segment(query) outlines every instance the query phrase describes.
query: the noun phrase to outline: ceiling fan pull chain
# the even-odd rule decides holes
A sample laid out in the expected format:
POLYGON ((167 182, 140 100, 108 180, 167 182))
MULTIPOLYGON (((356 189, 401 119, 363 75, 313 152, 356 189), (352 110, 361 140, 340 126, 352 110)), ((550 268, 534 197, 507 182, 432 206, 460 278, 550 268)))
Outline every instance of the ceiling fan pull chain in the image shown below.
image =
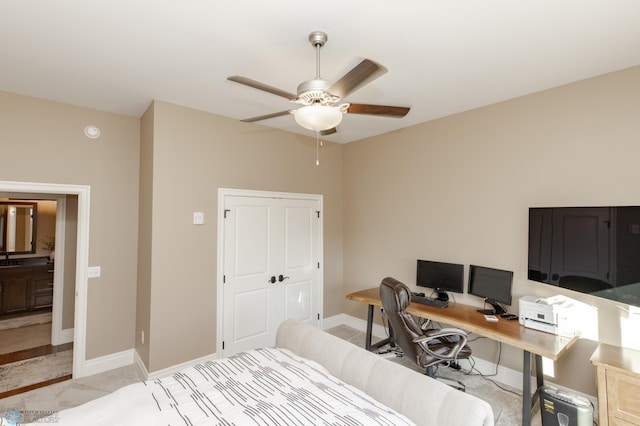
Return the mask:
POLYGON ((319 156, 320 138, 320 132, 318 131, 316 131, 316 166, 319 166, 320 162, 319 161, 319 156))

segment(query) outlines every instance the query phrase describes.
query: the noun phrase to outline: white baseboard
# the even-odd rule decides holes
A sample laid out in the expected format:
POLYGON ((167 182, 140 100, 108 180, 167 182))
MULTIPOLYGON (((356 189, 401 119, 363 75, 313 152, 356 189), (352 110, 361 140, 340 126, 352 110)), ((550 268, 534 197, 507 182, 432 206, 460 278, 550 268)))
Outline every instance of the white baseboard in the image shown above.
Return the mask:
MULTIPOLYGON (((523 383, 523 376, 521 372, 499 365, 496 374, 496 364, 477 357, 473 357, 473 362, 469 360, 458 360, 463 369, 467 371, 471 369, 472 362, 475 363, 473 368, 492 380, 505 385, 521 390, 523 383)), ((536 383, 536 379, 532 375, 531 382, 531 392, 535 391, 536 383)))
POLYGON ((192 366, 197 364, 218 359, 217 355, 215 353, 199 358, 195 359, 160 370, 149 373, 144 366, 144 365, 138 356, 136 351, 136 357, 140 365, 142 365, 142 372, 143 370, 148 380, 152 380, 175 373, 181 370, 192 366))
POLYGON ((134 357, 135 349, 130 349, 124 351, 88 360, 85 361, 82 373, 82 377, 102 373, 114 369, 130 365, 134 363, 134 357))
POLYGON ((54 345, 58 345, 73 342, 74 340, 74 328, 69 328, 71 329, 65 329, 58 332, 57 341, 54 345))
POLYGON ((147 378, 149 377, 149 373, 144 363, 140 357, 138 352, 136 351, 138 350, 134 350, 134 362, 138 369, 138 370, 142 377, 147 378))

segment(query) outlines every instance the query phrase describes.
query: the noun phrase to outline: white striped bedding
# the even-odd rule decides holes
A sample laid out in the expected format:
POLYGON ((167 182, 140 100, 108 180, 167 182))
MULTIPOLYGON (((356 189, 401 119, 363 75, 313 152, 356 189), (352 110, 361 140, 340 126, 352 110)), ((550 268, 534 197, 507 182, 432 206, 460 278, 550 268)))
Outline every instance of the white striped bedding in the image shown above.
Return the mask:
POLYGON ((62 411, 53 416, 57 424, 70 426, 157 425, 183 426, 200 425, 262 425, 285 426, 312 425, 413 425, 410 420, 379 403, 361 391, 330 375, 325 368, 314 362, 300 357, 285 349, 267 348, 249 351, 227 358, 195 365, 170 376, 127 386, 113 393, 75 408, 62 411))

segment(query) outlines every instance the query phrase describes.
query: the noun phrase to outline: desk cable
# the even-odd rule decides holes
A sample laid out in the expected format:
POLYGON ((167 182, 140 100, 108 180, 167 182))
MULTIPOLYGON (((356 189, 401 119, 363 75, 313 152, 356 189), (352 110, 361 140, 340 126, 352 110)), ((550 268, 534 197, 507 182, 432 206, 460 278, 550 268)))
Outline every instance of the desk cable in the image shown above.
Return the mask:
MULTIPOLYGON (((460 371, 460 373, 469 376, 478 376, 492 383, 497 387, 504 391, 511 393, 518 396, 522 396, 521 394, 512 390, 505 388, 497 382, 488 377, 493 377, 498 375, 498 368, 501 362, 502 342, 498 342, 498 359, 496 365, 495 372, 491 374, 485 374, 483 373, 475 367, 475 361, 472 355, 468 359, 470 366, 470 370, 466 371, 461 368, 457 361, 454 363, 449 365, 449 368, 460 371)), ((437 327, 442 328, 442 325, 430 319, 416 318, 420 320, 420 326, 422 330, 425 330, 432 327, 437 327)), ((383 308, 381 310, 382 320, 387 337, 391 336, 389 335, 387 316, 383 308)), ((488 339, 483 336, 478 336, 472 339, 468 339, 467 344, 481 339, 488 339)), ((435 366, 437 373, 438 366, 435 366)))
MULTIPOLYGON (((483 373, 475 367, 475 361, 473 357, 469 357, 470 369, 469 371, 460 371, 464 374, 470 376, 479 376, 484 379, 492 383, 497 387, 504 391, 511 393, 518 396, 522 396, 521 393, 508 389, 504 387, 496 381, 490 378, 497 376, 498 372, 498 368, 501 362, 502 346, 502 342, 498 342, 498 357, 497 361, 495 365, 495 372, 490 374, 485 374, 483 373)), ((479 339, 487 339, 483 336, 479 336, 469 341, 470 343, 479 339)))
MULTIPOLYGON (((463 374, 469 376, 478 376, 492 383, 500 389, 518 396, 522 396, 521 394, 512 390, 505 388, 494 380, 490 379, 490 378, 498 375, 498 368, 501 362, 502 346, 502 342, 498 342, 498 357, 495 368, 495 372, 490 374, 485 374, 483 373, 475 367, 475 361, 473 356, 469 356, 468 361, 470 365, 470 369, 466 371, 459 366, 456 362, 457 366, 448 366, 454 370, 458 370, 463 374)), ((481 339, 487 339, 487 337, 482 336, 478 336, 467 340, 467 344, 481 339)), ((432 322, 431 320, 426 320, 425 324, 432 322)), ((441 324, 437 323, 438 328, 443 326, 441 324)), ((469 333, 470 336, 473 333, 469 333)))

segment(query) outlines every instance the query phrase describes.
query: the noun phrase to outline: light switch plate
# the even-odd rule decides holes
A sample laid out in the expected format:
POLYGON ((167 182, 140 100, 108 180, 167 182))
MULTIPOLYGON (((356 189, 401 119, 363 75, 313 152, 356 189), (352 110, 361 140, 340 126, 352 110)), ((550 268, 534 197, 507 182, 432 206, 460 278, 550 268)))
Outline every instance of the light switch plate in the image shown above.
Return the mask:
POLYGON ((93 278, 100 277, 101 275, 101 267, 99 266, 93 266, 88 268, 88 278, 93 278))
POLYGON ((199 225, 204 224, 204 212, 194 212, 193 215, 193 224, 199 225))

